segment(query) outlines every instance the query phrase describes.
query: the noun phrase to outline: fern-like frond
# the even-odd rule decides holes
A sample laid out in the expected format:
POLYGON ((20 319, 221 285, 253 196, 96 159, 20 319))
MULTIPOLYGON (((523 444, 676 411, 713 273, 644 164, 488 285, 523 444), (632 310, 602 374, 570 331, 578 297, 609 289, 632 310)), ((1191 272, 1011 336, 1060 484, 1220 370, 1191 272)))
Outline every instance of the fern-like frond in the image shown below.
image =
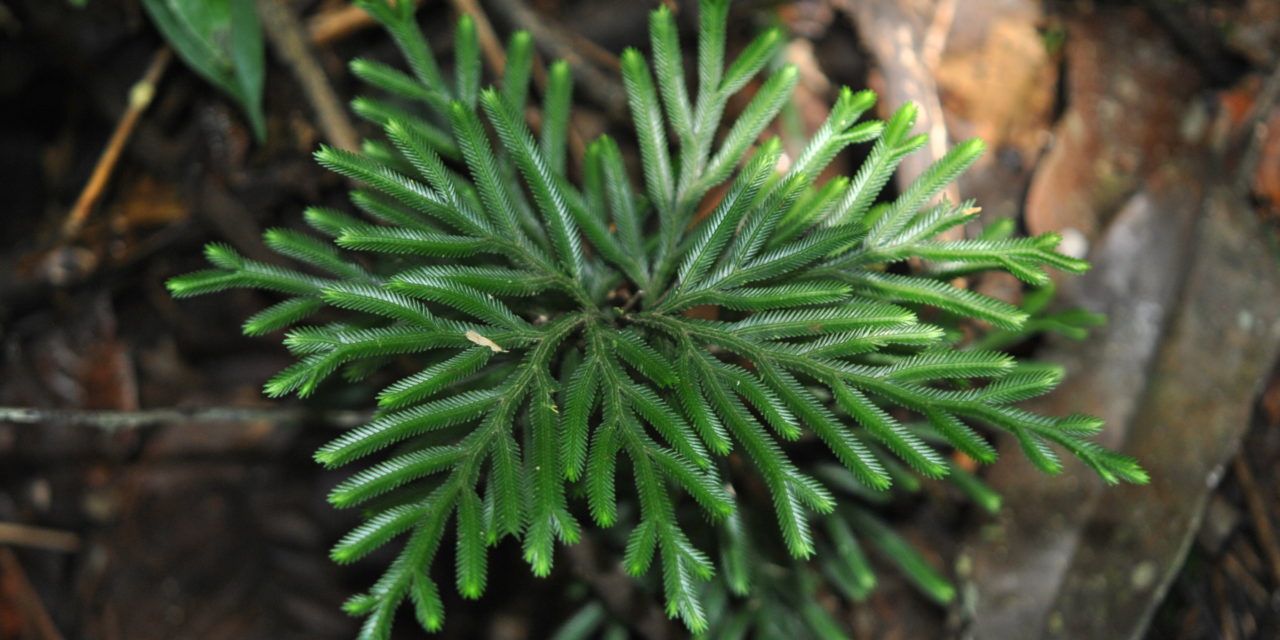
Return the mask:
POLYGON ((266 245, 301 268, 247 259, 221 243, 206 247, 210 268, 168 282, 177 298, 244 286, 273 292, 281 299, 244 322, 248 335, 286 329, 284 344, 298 360, 265 384, 267 394, 309 396, 339 370, 348 380, 383 381, 374 418, 323 446, 314 457, 327 467, 361 464, 329 494, 335 507, 362 506, 366 520, 333 547, 333 560, 353 563, 388 545, 398 547, 380 578, 345 608, 365 618, 361 639, 386 640, 402 604, 430 631, 445 623, 435 557, 452 544, 455 588, 463 598, 479 598, 487 586, 488 547, 514 536, 535 576, 555 571, 557 545, 576 543, 594 527, 624 527, 617 551, 631 576, 656 571, 668 612, 695 633, 789 627, 790 637, 828 637, 839 626, 811 597, 820 578, 851 599, 863 598, 876 583, 865 549, 888 556, 925 594, 947 602, 955 589, 865 506, 884 502, 889 488, 918 492, 926 479, 945 478, 988 510, 1000 497, 948 458, 955 450, 985 464, 996 459, 990 433, 1005 432, 1046 473, 1062 469, 1061 452, 1082 460, 1108 482, 1146 482, 1138 463, 1088 440, 1102 425, 1088 416, 1044 417, 1014 405, 1052 390, 1063 377, 1059 368, 1024 365, 993 349, 1039 327, 1078 331, 1095 318, 1043 314, 1050 288, 1046 268, 1080 273, 1088 263, 1057 253, 1056 235, 1015 239, 1008 224, 967 239, 942 241, 938 235, 973 220, 977 207, 938 200, 938 193, 982 153, 978 140, 958 145, 888 203, 876 203, 903 158, 926 143, 913 129, 917 109, 906 104, 884 122, 859 120, 875 103, 873 92, 842 89, 828 117, 796 157, 783 161, 780 141, 758 139, 789 101, 799 72, 775 62, 786 39, 776 28, 757 36, 726 65, 727 0, 700 0, 696 62, 687 72, 675 16, 665 5, 649 16, 653 66, 635 48, 622 52, 620 66, 640 158, 636 181, 618 143, 605 135, 581 145, 572 129, 573 79, 568 62, 551 62, 537 102, 531 96, 535 54, 529 33, 511 35, 501 76, 484 87, 477 25, 464 16, 456 26, 452 67, 446 75, 414 18, 412 1, 361 0, 403 54, 406 68, 368 60, 352 61, 353 74, 388 97, 358 98, 351 106, 386 135, 354 152, 323 147, 315 155, 322 165, 361 184, 350 196, 361 217, 326 208, 308 208, 303 218, 320 236, 279 229, 266 232, 266 245), (956 277, 988 269, 1004 270, 1035 287, 1021 308, 967 290, 956 277), (873 146, 855 175, 817 182, 838 153, 862 142, 873 146), (783 583, 760 567, 768 544, 785 550, 796 581, 783 583), (981 319, 998 329, 956 349, 954 318, 981 319), (754 591, 760 614, 727 613, 729 598, 754 591), (796 463, 796 447, 825 447, 834 463, 796 463), (763 78, 728 122, 731 99, 767 68, 763 78), (692 542, 717 542, 721 582, 708 584, 718 567, 692 542), (784 622, 763 615, 786 605, 797 613, 784 622), (324 309, 331 324, 300 325, 324 309), (821 553, 821 575, 802 560, 821 553), (776 532, 756 526, 760 516, 776 522, 776 532))

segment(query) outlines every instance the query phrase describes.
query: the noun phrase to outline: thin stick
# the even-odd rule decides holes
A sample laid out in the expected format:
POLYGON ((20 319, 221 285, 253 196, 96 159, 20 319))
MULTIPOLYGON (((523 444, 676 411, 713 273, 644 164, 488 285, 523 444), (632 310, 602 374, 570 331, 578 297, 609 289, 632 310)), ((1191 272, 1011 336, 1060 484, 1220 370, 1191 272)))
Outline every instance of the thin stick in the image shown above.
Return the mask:
POLYGON ((376 24, 375 20, 363 9, 349 4, 336 10, 319 13, 307 19, 307 30, 312 43, 318 45, 327 44, 345 37, 350 34, 376 24))
POLYGON ((16 605, 16 610, 19 614, 19 624, 26 622, 25 628, 32 633, 32 637, 42 640, 64 640, 28 578, 15 554, 10 549, 0 547, 0 596, 16 605))
POLYGON ((1238 480, 1245 496, 1248 509, 1252 517, 1257 538, 1268 561, 1274 579, 1280 583, 1280 544, 1277 540, 1275 531, 1268 515, 1268 511, 1251 469, 1243 457, 1238 455, 1235 460, 1234 469, 1238 480))
POLYGON ((275 52, 291 71, 301 86, 316 115, 320 128, 328 140, 337 147, 353 151, 359 149, 359 137, 347 115, 343 104, 336 95, 310 45, 308 33, 297 15, 281 0, 258 0, 257 7, 266 34, 275 52))
POLYGON ((0 544, 5 544, 65 552, 74 552, 80 549, 80 537, 70 532, 47 528, 7 522, 0 522, 0 544))
POLYGON ((613 77, 601 71, 588 57, 599 59, 602 55, 614 62, 603 66, 619 68, 616 58, 593 43, 589 46, 584 45, 585 38, 572 38, 566 35, 567 31, 558 25, 554 26, 520 0, 494 0, 499 9, 516 27, 527 30, 538 45, 554 57, 564 58, 573 69, 576 76, 582 80, 580 84, 584 95, 603 108, 610 117, 624 119, 627 112, 626 95, 620 82, 613 77), (583 53, 593 52, 588 56, 583 53))
POLYGON ((1266 123, 1280 99, 1280 60, 1277 60, 1274 67, 1262 84, 1249 111, 1244 119, 1241 129, 1241 135, 1245 138, 1242 143, 1243 148, 1237 171, 1238 188, 1244 193, 1249 193, 1252 187, 1254 175, 1261 160, 1262 150, 1267 134, 1266 123))
POLYGON ((102 194, 142 114, 153 100, 157 85, 172 58, 172 52, 167 45, 157 50, 140 80, 130 88, 127 106, 84 187, 61 228, 61 238, 63 242, 71 240, 79 233, 102 194))
POLYGON ((630 311, 638 302, 645 295, 646 291, 641 288, 632 294, 619 311, 624 315, 630 311))
POLYGON ((932 72, 936 73, 954 21, 956 6, 956 0, 938 0, 935 6, 932 18, 924 36, 921 46, 921 56, 925 64, 932 72))
MULTIPOLYGON (((487 65, 495 76, 500 77, 505 69, 505 55, 495 31, 485 12, 476 0, 450 0, 457 12, 470 16, 475 24, 487 65)), ((571 121, 569 125, 568 134, 569 152, 576 166, 580 166, 585 152, 585 140, 571 121)), ((535 57, 533 68, 533 80, 540 90, 545 91, 547 74, 544 65, 535 57)), ((536 124, 540 128, 540 117, 532 107, 526 117, 532 128, 535 124, 534 115, 538 117, 536 124)), ((539 37, 539 29, 528 29, 536 42, 539 37)))
POLYGON ((312 421, 339 428, 348 428, 360 425, 368 420, 369 413, 357 411, 332 411, 316 412, 298 407, 270 408, 241 407, 163 408, 134 411, 108 411, 69 409, 47 409, 27 407, 0 407, 0 422, 31 425, 40 424, 65 424, 98 428, 107 431, 126 430, 164 424, 179 424, 262 421, 280 424, 312 421))
MULTIPOLYGON (((357 6, 350 5, 333 10, 318 13, 307 20, 307 30, 312 43, 318 45, 325 45, 344 38, 358 31, 374 26, 378 23, 364 9, 357 6)), ((422 0, 414 0, 415 5, 420 5, 422 0)))

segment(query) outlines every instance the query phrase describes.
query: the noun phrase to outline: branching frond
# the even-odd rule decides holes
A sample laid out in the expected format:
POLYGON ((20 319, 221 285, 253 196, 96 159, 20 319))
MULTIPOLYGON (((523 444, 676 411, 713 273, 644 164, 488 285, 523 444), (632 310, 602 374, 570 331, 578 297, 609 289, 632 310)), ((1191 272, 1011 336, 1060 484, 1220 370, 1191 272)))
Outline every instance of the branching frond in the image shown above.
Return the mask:
POLYGON ((665 5, 650 15, 653 67, 633 48, 619 59, 640 158, 640 179, 630 175, 619 144, 609 137, 571 145, 573 79, 567 62, 552 62, 539 100, 530 94, 535 52, 528 33, 513 34, 496 87, 483 87, 477 26, 464 16, 457 25, 454 63, 447 77, 414 19, 411 2, 360 1, 391 34, 408 68, 356 59, 353 74, 392 99, 358 98, 354 111, 384 129, 386 142, 369 141, 360 153, 322 147, 317 161, 362 185, 351 197, 362 218, 331 209, 309 208, 303 217, 321 237, 290 230, 268 230, 265 243, 299 267, 248 260, 221 243, 205 249, 213 268, 172 279, 168 287, 178 298, 242 286, 277 293, 280 300, 245 321, 244 332, 256 335, 289 328, 283 341, 298 360, 266 384, 268 395, 311 395, 339 368, 350 379, 383 380, 375 417, 322 447, 314 457, 325 466, 363 465, 330 492, 335 507, 362 506, 366 520, 333 547, 336 562, 354 562, 395 541, 399 549, 379 580, 345 607, 366 619, 360 638, 387 639, 398 607, 409 604, 424 629, 439 629, 445 617, 434 559, 443 545, 453 545, 455 589, 466 599, 483 595, 490 547, 512 535, 538 577, 554 571, 558 544, 574 544, 595 527, 626 527, 618 540, 625 570, 638 577, 656 568, 669 613, 695 632, 774 622, 725 614, 722 599, 762 588, 761 612, 786 605, 800 613, 791 637, 823 637, 839 625, 810 599, 817 570, 796 571, 798 583, 783 585, 760 569, 762 548, 775 543, 796 562, 820 553, 823 577, 849 598, 861 599, 876 584, 864 548, 887 555, 923 591, 941 602, 954 596, 952 586, 863 504, 879 502, 891 487, 917 491, 923 478, 945 478, 985 508, 995 509, 1000 497, 951 460, 956 451, 985 464, 997 457, 990 433, 1006 432, 1040 470, 1058 472, 1065 451, 1111 482, 1146 482, 1138 463, 1090 441, 1102 424, 1089 416, 1045 417, 1014 405, 1058 386, 1061 369, 1020 363, 995 349, 1034 327, 1078 331, 1094 318, 1042 314, 1050 282, 1045 268, 1080 273, 1088 263, 1056 253, 1057 235, 1015 239, 1007 227, 968 239, 939 241, 939 234, 972 220, 975 207, 938 200, 938 193, 983 152, 980 141, 960 143, 890 202, 876 204, 896 167, 926 139, 912 132, 917 109, 906 104, 885 122, 859 120, 875 104, 872 92, 842 89, 826 121, 784 170, 779 140, 758 140, 792 95, 798 71, 772 64, 785 41, 780 30, 766 31, 725 64, 726 0, 701 0, 695 72, 688 78, 675 18, 665 5), (956 277, 988 269, 1004 270, 1036 288, 1021 309, 958 285, 956 277), (873 143, 868 158, 853 176, 817 181, 838 153, 858 143, 873 143), (982 319, 998 329, 957 350, 952 318, 982 319), (731 120, 730 98, 767 68, 771 70, 731 120), (717 567, 693 542, 717 541, 721 583, 707 584, 717 567), (690 535, 698 510, 718 535, 690 535), (334 324, 302 325, 326 308, 334 324), (824 448, 829 464, 795 456, 824 448), (755 527, 761 510, 777 532, 755 527))

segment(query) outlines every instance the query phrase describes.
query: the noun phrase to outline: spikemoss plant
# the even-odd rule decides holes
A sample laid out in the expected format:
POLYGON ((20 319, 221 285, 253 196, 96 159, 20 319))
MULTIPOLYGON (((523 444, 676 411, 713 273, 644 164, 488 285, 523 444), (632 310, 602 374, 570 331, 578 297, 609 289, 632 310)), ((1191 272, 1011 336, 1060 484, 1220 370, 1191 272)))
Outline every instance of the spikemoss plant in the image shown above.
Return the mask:
MULTIPOLYGON (((899 537, 862 509, 839 507, 827 484, 875 496, 894 484, 950 475, 981 499, 983 490, 944 453, 955 449, 984 464, 997 457, 986 430, 1012 433, 1036 467, 1051 473, 1061 469, 1055 446, 1082 460, 1108 481, 1146 481, 1138 464, 1085 439, 1102 425, 1089 416, 1046 417, 1017 408, 1012 403, 1050 391, 1061 379, 1057 368, 1021 365, 1001 352, 953 348, 942 329, 917 317, 923 307, 1016 330, 1028 316, 1011 305, 951 285, 943 273, 1001 268, 1033 285, 1047 282, 1044 266, 1080 273, 1088 264, 1054 252, 1058 237, 937 241, 938 234, 972 219, 973 204, 936 201, 937 194, 983 152, 977 139, 959 144, 893 200, 876 202, 903 156, 923 146, 925 136, 910 134, 916 110, 905 105, 886 122, 859 119, 875 103, 872 92, 844 90, 804 151, 784 164, 779 141, 758 139, 787 101, 798 75, 790 65, 771 71, 733 122, 722 123, 728 100, 774 60, 784 40, 779 30, 766 31, 725 66, 726 1, 701 2, 695 90, 687 84, 673 15, 661 7, 651 17, 653 68, 636 49, 620 57, 644 179, 633 182, 618 144, 604 136, 586 145, 579 171, 568 171, 572 73, 562 60, 549 66, 537 134, 525 124, 533 53, 527 33, 512 36, 498 87, 481 89, 480 52, 471 20, 457 23, 456 68, 446 77, 412 15, 412 3, 362 2, 387 29, 406 58, 410 74, 368 59, 352 62, 354 73, 389 96, 355 100, 356 113, 384 127, 389 144, 369 140, 360 154, 322 147, 318 162, 362 184, 351 196, 363 219, 332 209, 309 208, 305 220, 326 239, 283 229, 267 232, 267 245, 307 266, 300 270, 248 260, 221 243, 206 248, 214 269, 172 279, 168 286, 177 297, 247 286, 279 292, 284 299, 247 320, 244 332, 257 335, 296 325, 326 306, 348 312, 343 322, 291 328, 283 341, 299 360, 265 385, 269 396, 313 394, 337 369, 358 380, 408 355, 421 369, 382 390, 375 419, 322 447, 315 458, 327 467, 364 463, 329 496, 335 507, 364 507, 366 521, 335 545, 334 560, 352 562, 399 538, 399 553, 368 591, 349 600, 347 610, 367 617, 361 638, 387 638, 396 609, 408 601, 425 629, 439 629, 444 617, 433 560, 445 544, 454 545, 456 589, 470 599, 485 591, 487 550, 507 537, 518 539, 534 575, 550 573, 558 542, 574 545, 587 527, 627 527, 623 566, 640 577, 656 562, 668 613, 698 632, 722 616, 703 607, 716 565, 690 535, 682 504, 691 498, 717 528, 721 573, 730 592, 748 593, 755 569, 742 522, 766 507, 739 505, 746 484, 769 496, 781 546, 798 559, 833 546, 829 564, 850 593, 869 586, 855 531, 903 560, 915 557, 899 537), (842 149, 871 142, 870 156, 854 176, 818 183, 818 175, 842 149), (792 441, 815 437, 829 450, 822 482, 788 456, 792 441), (813 513, 824 518, 821 532, 810 530, 813 513)), ((950 593, 907 565, 940 600, 950 593)))

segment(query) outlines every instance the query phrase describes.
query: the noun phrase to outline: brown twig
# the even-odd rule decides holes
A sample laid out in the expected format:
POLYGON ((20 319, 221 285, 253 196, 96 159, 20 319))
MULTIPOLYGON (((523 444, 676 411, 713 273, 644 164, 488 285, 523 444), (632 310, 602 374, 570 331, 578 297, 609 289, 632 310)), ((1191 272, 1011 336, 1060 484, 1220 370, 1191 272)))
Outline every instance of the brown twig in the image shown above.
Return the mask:
MULTIPOLYGON (((476 0, 450 0, 455 10, 472 18, 476 25, 478 37, 488 66, 495 76, 501 76, 505 69, 505 55, 491 23, 483 9, 476 0)), ((575 163, 579 167, 585 152, 585 140, 571 121, 568 132, 569 152, 575 163)), ((533 68, 533 80, 540 90, 545 91, 547 74, 544 65, 535 57, 533 68)), ((541 126, 541 114, 531 109, 527 116, 530 126, 536 129, 541 126)), ((534 29, 525 27, 534 39, 538 42, 538 34, 534 29)), ((580 69, 569 62, 576 74, 580 69)), ((538 22, 538 17, 534 13, 531 21, 538 22)))
POLYGON ((1245 140, 1240 144, 1243 148, 1236 176, 1238 187, 1242 193, 1249 193, 1254 175, 1262 156, 1262 150, 1268 134, 1266 123, 1270 117, 1272 112, 1280 102, 1280 59, 1263 82, 1241 126, 1241 134, 1245 140))
MULTIPOLYGON (((925 51, 927 37, 916 24, 910 7, 895 0, 835 0, 833 4, 845 12, 875 58, 885 78, 885 96, 882 104, 902 105, 912 101, 918 106, 917 128, 928 134, 928 142, 923 153, 912 154, 904 160, 897 175, 897 183, 904 188, 925 172, 929 166, 945 155, 948 149, 948 133, 937 85, 925 51)), ((943 232, 938 238, 948 240, 963 238, 965 227, 957 226, 943 232)), ((951 184, 941 192, 952 202, 960 202, 958 186, 951 184)), ((948 25, 943 6, 939 6, 941 15, 934 15, 939 26, 948 25)))
POLYGON ((1276 534, 1269 517, 1267 508, 1251 469, 1243 456, 1237 456, 1234 463, 1234 471, 1245 496, 1248 509, 1253 520, 1256 537, 1269 564, 1274 580, 1280 583, 1280 545, 1277 541, 1276 534))
POLYGON ((1227 594, 1226 581, 1221 571, 1214 571, 1211 576, 1211 588, 1217 608, 1220 637, 1224 640, 1235 640, 1239 637, 1227 594))
POLYGON ((640 300, 645 294, 645 290, 641 289, 633 293, 619 310, 624 315, 630 311, 640 300))
POLYGON ((1225 573, 1231 578, 1233 582, 1241 588, 1249 599, 1258 607, 1265 607, 1270 598, 1268 591, 1253 574, 1248 571, 1240 560, 1233 552, 1224 553, 1222 562, 1225 573))
POLYGON ((921 47, 921 56, 924 63, 932 72, 936 73, 954 22, 957 0, 937 0, 930 23, 923 37, 921 47))
POLYGON ((328 80, 308 40, 309 36, 306 29, 291 7, 282 0, 258 0, 257 7, 267 39, 271 42, 273 50, 290 70, 303 89, 304 94, 315 112, 319 126, 330 143, 342 149, 355 150, 359 148, 359 138, 340 101, 328 80))
MULTIPOLYGON (((349 5, 332 10, 324 11, 312 16, 307 21, 307 31, 312 43, 318 45, 325 45, 342 39, 359 31, 376 25, 377 21, 370 16, 367 11, 357 6, 349 5)), ((414 0, 414 5, 421 5, 422 0, 414 0)))
POLYGON ((377 24, 375 20, 362 8, 352 5, 347 5, 334 10, 321 12, 307 19, 307 30, 312 44, 323 45, 343 38, 353 33, 377 24))
POLYGON ((8 548, 0 547, 0 599, 15 603, 16 609, 20 616, 18 622, 29 636, 41 640, 62 640, 63 636, 58 630, 38 594, 32 586, 15 554, 8 548))
POLYGON ((107 431, 125 430, 164 424, 178 424, 263 421, 274 423, 297 423, 311 421, 339 428, 348 428, 360 425, 368 420, 369 413, 357 411, 331 411, 317 412, 298 407, 263 408, 249 407, 163 408, 134 411, 111 411, 68 409, 48 409, 29 407, 0 407, 0 423, 25 424, 65 424, 98 428, 107 431))
POLYGON ((63 552, 74 552, 80 549, 80 537, 70 532, 47 528, 7 522, 0 522, 0 544, 21 546, 63 552))
POLYGON ((100 198, 142 114, 150 104, 155 94, 157 85, 172 58, 172 52, 167 45, 157 50, 140 80, 130 88, 127 106, 85 185, 63 224, 61 231, 61 240, 66 243, 77 235, 100 198))
POLYGON ((551 23, 531 9, 522 0, 494 0, 495 4, 516 27, 528 31, 536 43, 551 57, 565 59, 570 65, 576 77, 581 79, 580 86, 585 96, 605 109, 611 118, 623 118, 627 112, 626 95, 621 85, 614 77, 602 72, 593 60, 603 57, 607 62, 602 66, 620 68, 616 58, 599 46, 580 36, 571 36, 567 30, 551 23))

